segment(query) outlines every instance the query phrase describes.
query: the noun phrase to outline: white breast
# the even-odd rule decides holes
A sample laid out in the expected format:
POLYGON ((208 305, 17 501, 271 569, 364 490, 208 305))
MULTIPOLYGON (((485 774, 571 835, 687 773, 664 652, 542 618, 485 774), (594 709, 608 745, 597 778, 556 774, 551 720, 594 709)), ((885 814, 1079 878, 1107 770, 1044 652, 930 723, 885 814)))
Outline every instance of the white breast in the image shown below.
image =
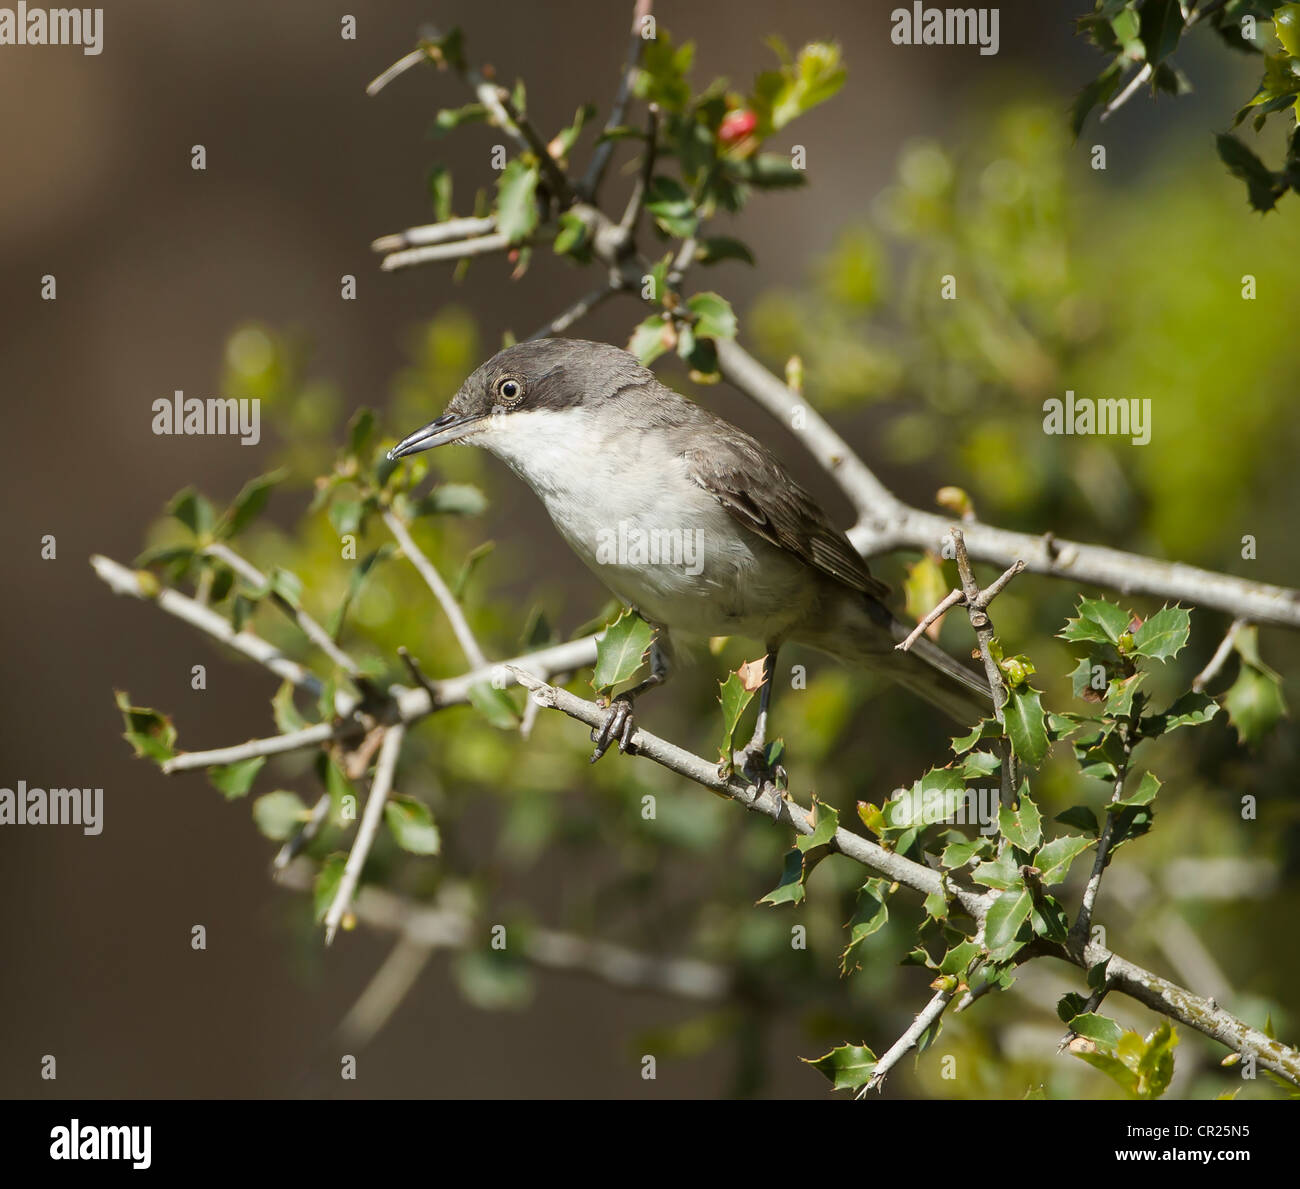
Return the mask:
POLYGON ((590 410, 579 406, 563 410, 523 410, 498 416, 470 440, 501 458, 538 494, 568 545, 612 592, 653 621, 681 633, 700 636, 741 635, 765 642, 783 635, 788 626, 806 616, 816 587, 799 561, 740 528, 720 504, 691 480, 683 457, 661 438, 641 433, 639 442, 612 441, 618 430, 595 424, 590 410))

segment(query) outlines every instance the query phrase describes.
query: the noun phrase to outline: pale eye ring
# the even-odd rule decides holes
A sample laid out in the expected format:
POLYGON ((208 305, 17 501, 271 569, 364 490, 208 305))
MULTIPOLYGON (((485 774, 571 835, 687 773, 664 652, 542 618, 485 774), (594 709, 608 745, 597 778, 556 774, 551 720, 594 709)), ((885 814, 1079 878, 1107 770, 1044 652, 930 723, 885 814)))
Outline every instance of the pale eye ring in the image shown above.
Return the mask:
POLYGON ((514 377, 505 377, 497 382, 497 391, 502 400, 508 403, 516 403, 523 398, 524 390, 522 382, 514 377))

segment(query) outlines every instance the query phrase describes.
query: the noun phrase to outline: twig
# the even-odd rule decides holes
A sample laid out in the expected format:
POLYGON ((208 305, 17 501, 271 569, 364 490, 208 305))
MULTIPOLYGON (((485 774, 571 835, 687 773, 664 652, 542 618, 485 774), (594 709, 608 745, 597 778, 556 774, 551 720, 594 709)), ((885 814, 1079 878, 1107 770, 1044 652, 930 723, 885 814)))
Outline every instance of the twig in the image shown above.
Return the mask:
POLYGON ((1130 99, 1147 79, 1151 77, 1153 69, 1151 63, 1147 62, 1133 75, 1125 86, 1103 109, 1099 115, 1099 122, 1104 122, 1130 99))
POLYGON ((647 120, 646 141, 640 169, 619 226, 630 237, 636 234, 638 222, 648 193, 656 157, 659 110, 657 103, 650 103, 647 108, 647 120))
POLYGON ((496 219, 492 217, 467 217, 450 219, 437 223, 417 226, 395 233, 379 237, 372 241, 371 250, 380 253, 389 253, 406 248, 460 241, 489 234, 496 230, 496 219))
POLYGON ((365 91, 368 96, 376 95, 393 80, 423 61, 430 60, 427 51, 423 48, 418 48, 405 55, 387 68, 367 85, 365 91))
POLYGON ((430 262, 463 258, 490 253, 507 251, 514 246, 506 234, 498 233, 447 243, 439 243, 392 252, 381 261, 380 268, 387 272, 430 262))
POLYGON ((897 650, 908 651, 920 636, 954 606, 965 601, 965 592, 955 587, 945 598, 923 617, 905 639, 895 646, 897 650))
POLYGON ((1128 723, 1122 720, 1117 733, 1123 749, 1123 758, 1117 764, 1117 773, 1112 783, 1113 789, 1103 826, 1100 832, 1093 868, 1083 891, 1079 912, 1068 936, 1067 944, 1072 951, 1081 953, 1087 944, 1094 910, 1104 872, 1108 863, 1116 818, 1113 805, 1121 799, 1128 771, 1131 746, 1128 723))
POLYGON ((367 856, 378 830, 386 802, 392 787, 393 778, 405 731, 404 724, 398 723, 388 727, 380 752, 368 797, 352 848, 349 854, 333 900, 325 917, 325 939, 327 946, 332 943, 340 922, 351 901, 367 856))
POLYGON ((519 130, 531 151, 538 159, 540 169, 553 194, 562 207, 567 207, 575 201, 576 196, 567 177, 530 121, 515 108, 507 92, 499 88, 498 102, 508 118, 519 130))
POLYGON ((528 341, 544 338, 564 333, 618 290, 616 286, 609 282, 592 290, 580 298, 564 311, 549 322, 528 336, 528 341))
MULTIPOLYGON (((522 939, 523 955, 539 967, 581 973, 615 986, 655 991, 694 1001, 719 1001, 733 993, 735 982, 731 971, 719 965, 695 959, 647 954, 621 945, 538 927, 529 929, 522 939)), ((475 919, 463 908, 442 902, 424 906, 370 884, 361 889, 352 906, 357 919, 373 927, 399 933, 415 945, 431 950, 469 948, 479 934, 475 919)), ((285 886, 304 891, 313 887, 315 866, 304 862, 288 869, 279 882, 285 886)))
MULTIPOLYGON (((639 64, 644 43, 642 28, 644 21, 652 12, 653 0, 636 0, 625 62, 621 72, 617 94, 604 130, 606 135, 623 124, 630 97, 632 82, 639 64)), ((594 201, 615 148, 614 141, 606 139, 600 142, 595 149, 587 171, 578 185, 578 191, 585 201, 594 201)))
POLYGON ((405 646, 399 646, 397 651, 415 684, 429 695, 432 708, 436 709, 439 703, 437 691, 414 657, 405 646))
MULTIPOLYGON (((326 630, 304 610, 273 590, 269 593, 272 600, 283 613, 293 620, 313 644, 317 647, 336 665, 351 677, 361 676, 360 668, 334 641, 326 630)), ((253 564, 224 544, 214 543, 204 548, 204 553, 222 562, 255 587, 264 588, 268 587, 268 580, 253 564)))
POLYGON ((1210 660, 1203 669, 1193 680, 1191 688, 1198 693, 1217 676, 1231 654, 1237 633, 1246 625, 1247 621, 1238 617, 1232 623, 1210 660))
POLYGON ((383 519, 404 553, 428 586, 446 614, 468 663, 478 668, 487 667, 488 661, 478 644, 459 605, 439 573, 413 540, 404 522, 390 508, 383 512, 383 519))
POLYGON ((391 951, 339 1025, 340 1036, 350 1045, 365 1046, 382 1030, 412 989, 427 965, 434 951, 427 943, 413 940, 403 932, 399 936, 391 951))
MULTIPOLYGON (((270 756, 318 746, 340 736, 339 725, 326 721, 293 732, 257 739, 226 747, 200 751, 181 752, 162 763, 161 770, 166 774, 235 763, 261 756, 270 756)), ((361 733, 365 728, 364 723, 349 719, 345 724, 350 734, 361 733)))
POLYGON ((917 1045, 921 1037, 943 1014, 954 995, 954 990, 942 990, 937 992, 908 1028, 889 1050, 879 1058, 869 1079, 857 1094, 858 1099, 864 1097, 868 1091, 880 1088, 889 1073, 907 1053, 917 1045))
MULTIPOLYGON (((154 602, 161 610, 201 630, 213 638, 264 666, 276 675, 315 695, 319 695, 322 689, 319 679, 302 665, 288 658, 273 645, 247 629, 236 632, 230 622, 218 613, 180 592, 167 588, 154 593, 143 584, 137 572, 102 555, 91 555, 90 562, 97 575, 116 593, 154 602)), ((347 704, 346 695, 339 693, 336 704, 347 704)))
POLYGON ((324 793, 317 800, 307 821, 285 841, 273 860, 272 867, 273 874, 282 872, 288 865, 317 835, 328 819, 331 802, 330 793, 324 793))

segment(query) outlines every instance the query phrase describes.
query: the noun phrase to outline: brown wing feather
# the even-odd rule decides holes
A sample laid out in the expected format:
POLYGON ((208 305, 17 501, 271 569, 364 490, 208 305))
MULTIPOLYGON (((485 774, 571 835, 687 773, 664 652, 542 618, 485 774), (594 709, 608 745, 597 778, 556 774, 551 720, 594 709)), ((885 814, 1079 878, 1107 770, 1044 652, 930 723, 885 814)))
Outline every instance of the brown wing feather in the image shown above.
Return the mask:
POLYGON ((774 545, 796 555, 836 581, 880 600, 889 594, 890 586, 874 577, 844 534, 834 526, 814 498, 789 478, 774 457, 755 440, 732 429, 725 441, 714 440, 708 449, 688 448, 685 455, 693 481, 716 497, 738 523, 774 545))

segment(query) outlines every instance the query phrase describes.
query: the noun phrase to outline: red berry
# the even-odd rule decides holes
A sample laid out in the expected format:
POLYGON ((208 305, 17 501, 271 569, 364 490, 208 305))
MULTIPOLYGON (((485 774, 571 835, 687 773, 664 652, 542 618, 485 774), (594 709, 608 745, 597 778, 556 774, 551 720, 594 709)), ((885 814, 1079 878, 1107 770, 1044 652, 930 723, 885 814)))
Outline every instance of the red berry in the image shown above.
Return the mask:
POLYGON ((737 143, 753 133, 757 125, 757 116, 751 110, 737 109, 728 112, 724 117, 719 127, 718 138, 721 143, 729 145, 737 143))

